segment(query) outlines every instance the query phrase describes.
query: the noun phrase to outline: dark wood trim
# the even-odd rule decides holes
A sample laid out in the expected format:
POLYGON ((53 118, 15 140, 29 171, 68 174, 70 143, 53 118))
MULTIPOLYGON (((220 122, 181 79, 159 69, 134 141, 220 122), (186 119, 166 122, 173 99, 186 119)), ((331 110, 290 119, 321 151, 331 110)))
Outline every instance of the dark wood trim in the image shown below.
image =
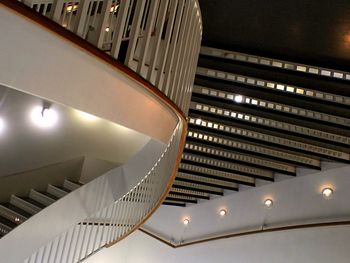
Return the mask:
POLYGON ((241 232, 237 233, 225 234, 213 237, 200 239, 192 241, 184 242, 178 244, 174 244, 170 242, 164 238, 159 236, 144 228, 138 229, 149 236, 154 238, 159 241, 173 248, 177 248, 194 245, 223 239, 252 235, 259 234, 276 232, 294 230, 302 229, 319 228, 323 227, 342 226, 350 226, 350 220, 345 221, 340 221, 320 223, 304 224, 296 225, 292 225, 280 227, 263 228, 256 230, 241 232))

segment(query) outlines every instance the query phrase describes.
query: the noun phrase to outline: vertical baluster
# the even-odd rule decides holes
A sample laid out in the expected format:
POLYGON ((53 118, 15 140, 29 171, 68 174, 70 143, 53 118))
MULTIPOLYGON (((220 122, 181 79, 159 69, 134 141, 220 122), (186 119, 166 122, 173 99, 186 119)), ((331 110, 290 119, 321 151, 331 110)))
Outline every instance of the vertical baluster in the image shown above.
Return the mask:
POLYGON ((62 246, 62 248, 59 254, 58 259, 58 263, 65 262, 67 262, 67 258, 65 261, 64 258, 63 259, 64 255, 64 254, 67 248, 66 249, 67 244, 67 240, 70 232, 71 230, 70 228, 69 230, 65 232, 64 239, 62 246))
MULTIPOLYGON (((165 86, 164 84, 160 86, 161 81, 163 76, 163 72, 165 67, 166 62, 168 58, 168 52, 170 45, 170 41, 172 34, 175 20, 178 3, 178 0, 171 0, 170 2, 170 6, 169 10, 170 14, 167 25, 166 30, 165 38, 162 43, 164 43, 163 48, 160 52, 160 64, 158 68, 158 73, 156 77, 155 86, 159 88, 164 92, 165 92, 165 86)), ((179 4, 179 8, 181 8, 180 6, 179 4)))
POLYGON ((190 31, 185 45, 187 48, 186 47, 184 51, 184 57, 180 66, 181 72, 180 72, 177 84, 179 88, 177 93, 175 97, 175 101, 177 105, 181 105, 181 101, 185 94, 186 90, 186 84, 187 76, 188 72, 190 72, 189 68, 191 55, 191 51, 193 51, 194 40, 195 36, 196 29, 195 22, 196 14, 195 10, 191 11, 193 12, 192 17, 190 23, 190 31))
POLYGON ((167 14, 168 5, 169 1, 167 0, 162 0, 160 3, 160 7, 159 7, 156 25, 155 24, 155 29, 153 45, 151 45, 149 49, 150 56, 150 61, 148 71, 146 78, 147 79, 152 83, 154 84, 156 82, 152 80, 152 76, 154 75, 155 69, 157 65, 159 51, 161 40, 162 35, 167 14))
POLYGON ((53 255, 53 263, 56 263, 57 261, 57 255, 59 254, 58 250, 59 251, 61 244, 62 240, 62 236, 59 236, 57 241, 57 245, 53 255))
POLYGON ((149 47, 152 33, 153 33, 154 25, 158 7, 159 0, 151 0, 151 3, 150 8, 148 14, 145 32, 142 39, 141 37, 136 45, 139 45, 139 51, 138 63, 136 72, 140 74, 141 76, 145 76, 147 75, 143 73, 144 68, 145 70, 145 65, 147 57, 149 51, 149 47))
POLYGON ((106 243, 109 243, 112 239, 112 235, 114 227, 115 222, 116 220, 117 208, 118 204, 116 203, 115 202, 112 206, 111 216, 110 217, 109 224, 106 235, 106 243))
POLYGON ((72 249, 74 242, 75 236, 78 235, 80 227, 81 227, 80 223, 79 225, 75 226, 72 230, 71 238, 69 244, 67 253, 66 258, 66 262, 73 262, 74 260, 74 250, 72 250, 72 249), (69 260, 71 257, 72 255, 72 259, 71 261, 69 260))
POLYGON ((116 24, 114 32, 114 36, 112 42, 112 46, 111 55, 115 58, 117 59, 119 54, 121 44, 124 30, 126 26, 127 28, 126 22, 127 16, 129 13, 130 4, 130 0, 124 0, 123 2, 122 0, 118 9, 118 12, 116 24))
POLYGON ((179 38, 179 34, 181 30, 180 27, 184 22, 187 16, 188 11, 185 4, 185 0, 180 0, 180 5, 179 9, 180 9, 177 13, 176 18, 175 27, 171 38, 169 54, 166 62, 164 79, 163 81, 163 85, 165 88, 165 94, 170 98, 171 91, 170 89, 170 85, 171 69, 172 69, 174 65, 175 56, 179 43, 177 42, 181 41, 181 38, 179 38))
POLYGON ((76 21, 73 30, 77 35, 84 38, 84 30, 88 22, 89 16, 89 8, 91 1, 92 0, 80 0, 79 5, 76 16, 76 21))
POLYGON ((139 37, 140 27, 145 5, 145 0, 138 0, 136 3, 136 7, 132 23, 129 42, 126 57, 125 64, 131 68, 134 57, 136 46, 137 41, 139 37))
POLYGON ((72 261, 70 262, 75 263, 75 258, 80 254, 77 254, 79 249, 78 247, 81 235, 83 231, 82 230, 83 226, 83 222, 81 222, 78 227, 77 232, 76 239, 74 243, 74 250, 72 252, 72 261))
POLYGON ((64 4, 65 0, 55 0, 53 3, 52 8, 53 12, 52 13, 52 18, 56 23, 60 23, 61 14, 64 4))
POLYGON ((174 72, 174 78, 172 78, 172 90, 173 92, 171 96, 172 99, 177 105, 178 101, 178 97, 179 93, 181 93, 183 88, 181 84, 183 80, 184 64, 185 64, 188 47, 190 43, 191 37, 193 30, 192 24, 193 18, 195 15, 189 3, 188 2, 190 13, 188 19, 185 25, 187 25, 181 29, 185 31, 184 36, 184 38, 180 46, 179 55, 177 63, 177 66, 174 72))
POLYGON ((95 43, 97 47, 101 49, 103 47, 104 41, 104 37, 106 33, 106 29, 108 21, 108 18, 110 14, 110 9, 112 4, 112 0, 104 0, 102 6, 101 16, 98 22, 96 29, 97 34, 97 38, 95 43))

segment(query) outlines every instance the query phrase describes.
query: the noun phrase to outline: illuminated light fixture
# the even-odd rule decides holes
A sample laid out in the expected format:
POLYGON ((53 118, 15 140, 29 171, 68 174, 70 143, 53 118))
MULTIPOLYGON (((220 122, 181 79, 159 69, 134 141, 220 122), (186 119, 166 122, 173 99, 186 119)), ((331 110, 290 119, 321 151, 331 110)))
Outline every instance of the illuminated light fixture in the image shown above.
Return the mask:
POLYGON ((69 12, 76 11, 78 9, 78 5, 77 4, 75 5, 70 4, 70 6, 69 4, 66 8, 66 10, 69 14, 69 12))
POLYGON ((325 187, 322 191, 322 193, 325 198, 329 198, 331 197, 333 193, 333 189, 328 187, 326 189, 325 187))
POLYGON ((224 217, 227 213, 228 212, 224 209, 222 209, 219 211, 219 215, 222 217, 224 217))
POLYGON ((108 28, 107 26, 105 29, 106 32, 109 32, 110 30, 109 26, 108 28))
POLYGON ((4 120, 0 118, 0 133, 4 131, 5 129, 5 124, 4 120))
POLYGON ((16 221, 14 222, 19 222, 21 220, 17 217, 16 216, 14 220, 16 221))
POLYGON ((183 223, 186 227, 190 222, 191 221, 187 218, 186 217, 183 221, 183 223))
POLYGON ((243 96, 241 95, 237 95, 234 97, 234 101, 237 103, 241 103, 243 100, 243 96))
POLYGON ((51 109, 46 105, 42 107, 39 106, 34 108, 31 113, 31 118, 34 123, 40 127, 45 128, 49 128, 53 126, 57 123, 58 117, 57 112, 52 109, 51 109))
POLYGON ((264 205, 269 208, 271 208, 273 205, 273 200, 271 199, 267 199, 264 201, 264 205))
POLYGON ((110 9, 111 14, 112 13, 115 13, 118 9, 119 8, 119 4, 115 5, 112 5, 110 9))
POLYGON ((200 118, 197 118, 195 122, 197 125, 200 125, 202 121, 200 118))

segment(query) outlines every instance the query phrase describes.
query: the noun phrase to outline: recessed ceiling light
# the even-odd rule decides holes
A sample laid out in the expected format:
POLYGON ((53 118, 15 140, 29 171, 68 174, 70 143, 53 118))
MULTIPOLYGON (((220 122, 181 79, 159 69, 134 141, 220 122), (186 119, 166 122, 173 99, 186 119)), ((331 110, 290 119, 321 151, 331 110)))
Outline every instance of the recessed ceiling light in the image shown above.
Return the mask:
POLYGON ((58 116, 56 111, 48 107, 36 107, 32 110, 31 114, 31 118, 34 123, 40 127, 45 128, 49 128, 55 125, 58 119, 58 116))
POLYGON ((243 96, 241 95, 237 95, 234 97, 234 101, 238 103, 241 103, 243 100, 243 96))
POLYGON ((322 193, 325 198, 329 198, 333 193, 333 189, 328 187, 326 189, 325 187, 322 191, 322 193))
POLYGON ((219 211, 219 215, 222 217, 224 217, 227 213, 228 212, 224 209, 222 209, 219 211))
POLYGON ((195 122, 197 125, 200 125, 202 121, 201 118, 197 118, 195 122))
POLYGON ((183 221, 183 223, 186 227, 190 222, 191 221, 187 218, 186 217, 183 221))
POLYGON ((272 207, 273 203, 273 200, 271 199, 266 199, 264 202, 265 206, 269 208, 272 207))
POLYGON ((110 30, 109 26, 108 28, 107 26, 105 29, 106 32, 109 32, 110 30))

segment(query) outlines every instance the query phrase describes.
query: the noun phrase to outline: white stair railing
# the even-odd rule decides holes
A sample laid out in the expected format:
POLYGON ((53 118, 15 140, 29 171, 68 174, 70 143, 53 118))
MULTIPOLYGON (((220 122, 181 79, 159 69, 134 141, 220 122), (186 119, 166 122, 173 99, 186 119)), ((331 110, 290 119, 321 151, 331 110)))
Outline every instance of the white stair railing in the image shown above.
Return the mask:
MULTIPOLYGON (((124 238, 143 223, 148 216, 157 208, 170 187, 169 183, 177 156, 182 134, 182 128, 179 122, 172 136, 169 143, 158 160, 139 182, 128 192, 110 205, 102 207, 95 213, 56 237, 38 250, 22 262, 27 263, 56 263, 61 262, 70 263, 81 262, 104 247, 111 245, 124 238)), ((100 198, 102 205, 105 197, 100 198)), ((57 202, 65 199, 64 197, 57 202)))
POLYGON ((202 20, 198 0, 21 0, 27 5, 93 44, 100 49, 106 52, 114 58, 120 61, 150 82, 165 94, 187 115, 202 36, 202 20))

